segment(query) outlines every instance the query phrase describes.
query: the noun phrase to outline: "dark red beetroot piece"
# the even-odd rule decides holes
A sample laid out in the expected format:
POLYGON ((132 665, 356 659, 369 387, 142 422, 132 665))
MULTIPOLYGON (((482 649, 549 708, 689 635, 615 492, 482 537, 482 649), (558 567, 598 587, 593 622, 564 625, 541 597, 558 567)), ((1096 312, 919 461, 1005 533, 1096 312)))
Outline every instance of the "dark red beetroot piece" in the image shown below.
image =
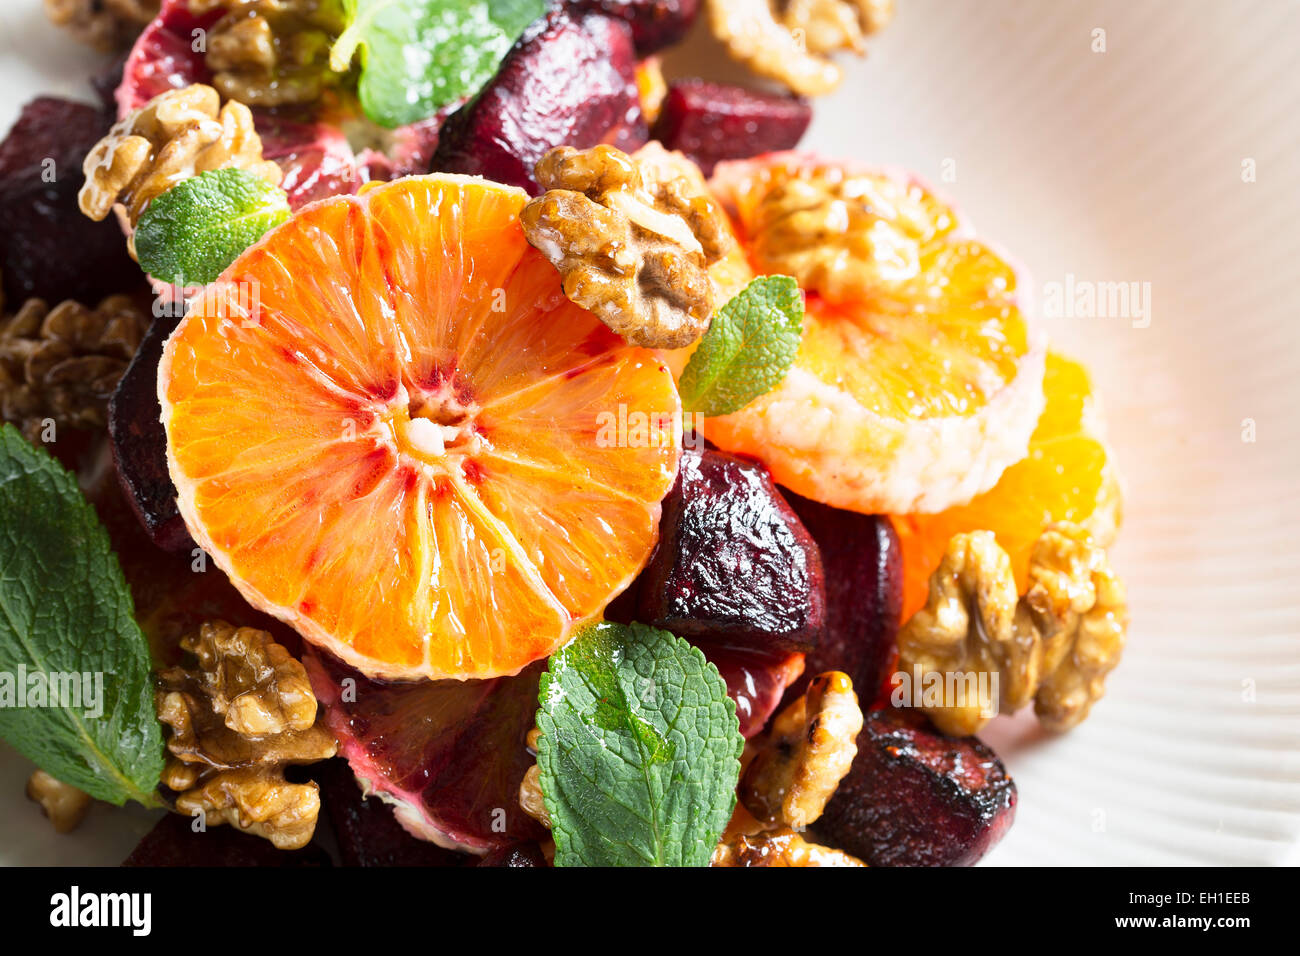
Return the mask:
POLYGON ((699 11, 699 0, 568 0, 565 6, 578 11, 599 13, 622 20, 630 26, 636 51, 642 57, 681 41, 690 29, 699 11))
POLYGON ((165 342, 179 320, 164 316, 155 318, 136 355, 119 383, 109 406, 108 425, 116 468, 124 490, 143 528, 158 546, 171 551, 193 548, 193 543, 176 504, 177 492, 169 473, 166 455, 166 438, 157 391, 158 368, 165 342))
POLYGON ((700 166, 705 175, 711 175, 717 162, 753 157, 766 152, 791 149, 799 142, 810 124, 812 113, 809 101, 793 96, 755 92, 739 87, 692 79, 671 83, 650 137, 659 140, 666 148, 683 152, 700 166))
POLYGON ((815 827, 821 840, 859 857, 872 866, 968 866, 974 864, 1002 838, 1013 821, 1017 798, 1016 787, 995 753, 976 737, 953 739, 939 734, 919 711, 888 708, 870 713, 857 740, 858 754, 815 827))
POLYGON ((678 476, 663 504, 659 542, 639 582, 638 619, 704 645, 770 654, 807 651, 816 645, 825 620, 825 592, 821 560, 814 541, 776 487, 767 469, 759 462, 710 449, 703 451, 684 450, 678 476))
POLYGON ((647 136, 635 81, 636 58, 629 29, 623 22, 595 15, 573 17, 560 10, 553 10, 530 26, 507 54, 497 75, 475 98, 451 116, 443 126, 432 170, 477 175, 539 193, 532 169, 547 151, 562 144, 586 149, 605 142, 630 152, 644 145, 647 136))
POLYGON ((320 784, 322 804, 336 839, 342 865, 356 867, 386 866, 408 867, 416 866, 451 867, 473 862, 473 858, 412 837, 396 820, 391 809, 376 797, 365 798, 346 760, 336 758, 310 767, 311 776, 320 784))
POLYGON ((4 296, 10 310, 29 297, 40 297, 52 304, 70 298, 92 305, 105 295, 132 290, 144 284, 139 268, 129 257, 116 220, 95 223, 81 214, 76 197, 83 182, 82 163, 85 156, 112 123, 111 117, 96 107, 53 97, 40 97, 28 103, 0 147, 0 266, 4 296))
POLYGON ((704 642, 699 643, 706 656, 718 669, 727 686, 729 695, 735 701, 742 736, 749 738, 760 732, 776 710, 788 688, 805 670, 804 655, 797 653, 773 653, 752 652, 716 647, 704 642))
POLYGON ((214 826, 198 833, 193 831, 191 817, 169 813, 160 820, 120 865, 127 867, 331 867, 333 861, 319 845, 311 844, 299 850, 287 851, 277 849, 267 840, 241 832, 229 825, 214 826))
POLYGON ((346 758, 357 778, 401 805, 396 819, 417 836, 470 850, 490 851, 518 843, 545 839, 548 831, 519 808, 518 791, 524 774, 533 761, 525 746, 525 737, 534 724, 539 676, 546 662, 533 664, 517 677, 488 680, 388 683, 370 680, 333 659, 309 650, 303 658, 330 730, 339 738, 340 755, 346 758))
POLYGON ((811 677, 831 669, 849 674, 864 709, 884 700, 896 655, 896 638, 901 616, 903 574, 899 541, 888 517, 847 512, 786 492, 785 496, 818 546, 825 575, 826 624, 816 648, 808 656, 804 677, 787 692, 787 700, 802 693, 811 677))

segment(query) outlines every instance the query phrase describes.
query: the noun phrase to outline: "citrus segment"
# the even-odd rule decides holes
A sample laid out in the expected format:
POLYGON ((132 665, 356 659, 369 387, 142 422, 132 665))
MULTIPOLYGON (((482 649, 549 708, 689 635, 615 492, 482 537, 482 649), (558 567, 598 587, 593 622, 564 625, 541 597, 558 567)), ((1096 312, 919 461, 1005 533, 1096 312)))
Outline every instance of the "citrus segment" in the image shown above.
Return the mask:
POLYGON ((170 468, 190 532, 251 603, 294 625, 305 637, 373 677, 475 678, 512 674, 564 643, 574 623, 597 615, 642 567, 654 546, 660 501, 672 485, 678 457, 680 410, 671 374, 652 352, 630 347, 563 295, 557 273, 524 240, 516 218, 527 197, 519 190, 459 176, 410 178, 309 206, 242 255, 195 303, 168 343, 158 374, 170 468), (640 432, 603 430, 610 422, 641 421, 640 432))
POLYGON ((938 567, 951 535, 978 530, 993 530, 1002 548, 1008 552, 1021 594, 1026 590, 1029 557, 1033 544, 1048 524, 1063 520, 1086 526, 1100 546, 1109 546, 1116 534, 1120 518, 1120 491, 1101 432, 1100 413, 1096 407, 1088 374, 1081 364, 1055 353, 1048 353, 1044 385, 1046 405, 1030 443, 1028 457, 1008 468, 994 488, 964 505, 937 514, 897 516, 893 519, 899 535, 904 566, 903 620, 925 604, 930 574, 938 567))
POLYGON ((967 500, 992 486, 1005 468, 1023 456, 1040 409, 1045 343, 1019 308, 1017 273, 1002 255, 970 234, 952 210, 916 180, 891 171, 859 170, 794 152, 720 165, 709 185, 728 211, 754 272, 794 274, 808 294, 803 338, 796 363, 780 386, 736 413, 707 421, 703 430, 719 447, 762 457, 780 483, 802 495, 838 507, 865 512, 934 512, 967 500))

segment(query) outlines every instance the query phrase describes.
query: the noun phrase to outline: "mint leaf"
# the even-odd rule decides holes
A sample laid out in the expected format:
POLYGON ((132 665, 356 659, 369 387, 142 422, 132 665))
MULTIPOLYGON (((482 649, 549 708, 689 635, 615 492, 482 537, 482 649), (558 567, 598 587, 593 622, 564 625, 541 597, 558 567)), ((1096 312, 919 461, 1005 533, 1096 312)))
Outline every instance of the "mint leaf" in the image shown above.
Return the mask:
POLYGON ((680 378, 679 389, 684 409, 710 417, 731 414, 777 386, 792 366, 799 349, 804 311, 802 295, 795 278, 777 275, 756 278, 717 312, 680 378))
POLYGON ((699 649, 667 632, 642 625, 600 624, 589 627, 551 659, 540 685, 537 721, 541 734, 538 757, 544 801, 552 822, 556 866, 706 866, 733 809, 743 746, 734 705, 719 674, 699 649))
POLYGON ((359 49, 362 63, 358 91, 363 110, 375 123, 392 128, 430 117, 441 108, 477 92, 495 73, 503 57, 527 25, 545 12, 545 0, 349 0, 345 5, 348 25, 331 50, 331 69, 345 72, 359 49))
POLYGON ((134 620, 132 599, 106 533, 72 476, 45 452, 31 447, 11 425, 0 427, 0 736, 47 772, 97 798, 120 805, 130 798, 153 806, 159 803, 154 792, 163 768, 163 741, 155 710, 148 642, 134 620), (47 684, 41 701, 32 674, 47 684), (75 689, 69 675, 89 674, 90 680, 77 679, 75 689), (102 681, 96 693, 94 674, 102 681))
POLYGON ((243 170, 228 168, 203 173, 182 181, 150 202, 137 223, 134 239, 139 264, 151 275, 166 282, 205 284, 214 281, 243 250, 260 238, 265 232, 289 218, 290 210, 285 192, 243 170))

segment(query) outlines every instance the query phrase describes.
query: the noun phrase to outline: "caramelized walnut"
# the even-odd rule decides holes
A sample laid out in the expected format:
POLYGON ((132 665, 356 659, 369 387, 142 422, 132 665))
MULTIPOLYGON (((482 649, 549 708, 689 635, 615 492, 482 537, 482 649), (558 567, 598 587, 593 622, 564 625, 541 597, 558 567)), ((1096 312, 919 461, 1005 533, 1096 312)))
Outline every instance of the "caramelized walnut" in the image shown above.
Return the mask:
POLYGON ((207 85, 194 84, 162 93, 115 124, 86 157, 83 168, 86 179, 78 197, 82 213, 97 221, 105 218, 117 204, 121 204, 132 227, 150 201, 183 180, 204 172, 224 168, 240 168, 276 186, 283 176, 276 163, 262 159, 262 145, 248 107, 232 100, 221 107, 218 91, 207 85))
MULTIPOLYGON (((341 77, 329 69, 329 50, 346 25, 339 0, 244 0, 220 5, 229 11, 210 28, 205 61, 213 74, 212 84, 222 96, 251 106, 274 107, 315 102, 325 88, 341 77)), ((199 14, 215 6, 207 0, 191 0, 190 9, 199 14)))
POLYGON ((0 418, 18 427, 31 442, 39 441, 48 423, 71 428, 104 428, 108 402, 148 327, 148 317, 126 296, 111 296, 92 309, 70 300, 50 308, 40 299, 28 299, 13 316, 0 316, 0 418))
POLYGON ((54 25, 64 28, 79 41, 105 52, 111 52, 129 47, 147 24, 158 15, 161 0, 44 0, 44 9, 47 17, 54 25))
POLYGON ((815 96, 833 92, 842 81, 842 71, 827 55, 842 50, 864 53, 863 38, 882 28, 892 16, 893 0, 709 0, 710 28, 734 58, 762 75, 777 80, 801 95, 815 96))
POLYGON ((316 783, 296 784, 285 781, 284 767, 331 758, 336 751, 335 739, 316 722, 317 706, 303 667, 263 631, 214 622, 183 639, 180 646, 199 660, 196 669, 172 668, 160 673, 156 704, 159 718, 170 730, 163 784, 179 793, 175 808, 182 813, 204 812, 207 824, 229 823, 267 839, 280 848, 298 848, 310 840, 320 806, 316 783))
POLYGON ((520 785, 519 796, 520 807, 530 816, 549 829, 551 825, 549 814, 545 806, 540 783, 540 768, 536 763, 528 768, 520 785))
POLYGON ((1118 664, 1126 639, 1127 612, 1125 588, 1110 566, 1106 554, 1082 528, 1064 522, 1048 528, 1034 545, 1029 568, 1030 588, 1023 599, 1043 636, 1043 678, 1035 697, 1035 712, 1043 726, 1055 731, 1069 730, 1087 717, 1093 703, 1104 695, 1104 678, 1118 664))
POLYGON ((712 857, 711 866, 718 867, 864 867, 865 863, 841 851, 809 842, 789 827, 747 835, 737 835, 720 843, 712 857))
POLYGON ((740 784, 740 799, 759 821, 801 829, 819 818, 842 778, 847 774, 857 752, 856 739, 863 726, 863 716, 849 676, 840 672, 825 672, 812 680, 805 693, 779 713, 764 737, 757 742, 756 753, 746 768, 740 784))
POLYGON ((706 329, 713 310, 713 292, 707 269, 728 251, 730 239, 713 199, 694 191, 685 178, 658 178, 656 173, 615 148, 603 144, 587 151, 562 146, 549 152, 536 167, 536 177, 546 192, 526 205, 520 217, 527 239, 563 274, 565 295, 577 304, 595 313, 605 324, 634 345, 678 349, 694 342, 706 329))
POLYGON ((1032 701, 1043 725, 1053 730, 1067 730, 1085 718, 1093 702, 1103 694, 1103 678, 1117 664, 1124 641, 1126 613, 1122 586, 1110 568, 1104 552, 1083 529, 1067 524, 1051 525, 1034 545, 1029 568, 1030 590, 1018 601, 1009 559, 987 530, 953 536, 939 568, 931 577, 928 602, 899 630, 899 667, 907 675, 944 675, 942 702, 925 704, 925 711, 940 730, 955 737, 976 734, 999 709, 1009 714, 1032 701), (998 708, 979 691, 993 687, 991 680, 979 681, 979 677, 997 677, 998 708))
POLYGON ((84 818, 91 804, 91 797, 79 789, 64 783, 46 772, 38 769, 29 778, 26 788, 28 798, 38 803, 56 832, 61 834, 70 832, 76 828, 84 818))

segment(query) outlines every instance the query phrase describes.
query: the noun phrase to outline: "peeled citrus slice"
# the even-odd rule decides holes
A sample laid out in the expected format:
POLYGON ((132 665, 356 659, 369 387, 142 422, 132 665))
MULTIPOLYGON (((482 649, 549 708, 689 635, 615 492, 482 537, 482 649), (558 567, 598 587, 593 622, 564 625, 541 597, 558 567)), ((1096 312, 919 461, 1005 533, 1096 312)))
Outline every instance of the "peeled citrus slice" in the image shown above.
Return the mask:
POLYGON ((1031 440, 1028 457, 1008 469, 994 488, 964 505, 933 515, 912 515, 893 518, 899 535, 904 566, 903 620, 925 604, 930 574, 938 567, 951 535, 976 530, 992 530, 1009 555, 1021 593, 1026 590, 1029 557, 1033 544, 1049 523, 1066 520, 1086 527, 1100 546, 1112 544, 1120 521, 1121 499, 1118 481, 1102 434, 1101 415, 1094 402, 1088 374, 1082 365, 1055 353, 1048 353, 1045 381, 1046 406, 1031 440))
POLYGON ((1020 311, 1016 271, 1002 255, 970 234, 951 209, 917 180, 895 172, 859 169, 797 153, 779 153, 745 161, 720 164, 709 185, 728 212, 755 272, 795 274, 808 295, 803 337, 796 363, 780 386, 738 412, 705 422, 704 434, 725 450, 752 454, 765 460, 780 483, 804 496, 834 506, 864 512, 935 512, 968 500, 991 487, 1006 468, 1023 457, 1041 406, 1045 342, 1020 311))
POLYGON ((517 221, 525 193, 479 179, 441 175, 406 179, 308 206, 241 255, 196 301, 166 346, 158 379, 170 464, 182 515, 195 538, 252 604, 294 625, 306 638, 372 677, 477 678, 512 674, 564 643, 574 623, 595 616, 639 571, 653 549, 662 499, 673 483, 680 443, 680 406, 669 371, 652 352, 631 347, 564 297, 557 272, 525 240, 517 221))

